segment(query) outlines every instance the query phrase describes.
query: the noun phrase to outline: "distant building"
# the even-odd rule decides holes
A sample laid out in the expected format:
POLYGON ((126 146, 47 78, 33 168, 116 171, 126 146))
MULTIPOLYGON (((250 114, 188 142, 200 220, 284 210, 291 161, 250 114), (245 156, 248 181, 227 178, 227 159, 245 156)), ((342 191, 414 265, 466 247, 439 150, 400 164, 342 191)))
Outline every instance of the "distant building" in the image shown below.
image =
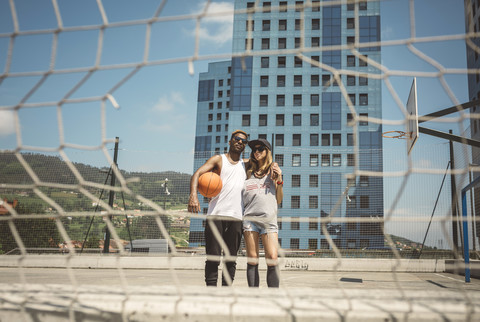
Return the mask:
MULTIPOLYGON (((194 166, 195 170, 210 157, 227 151, 230 132, 236 129, 243 129, 250 135, 250 139, 265 138, 272 142, 275 161, 282 167, 284 175, 284 199, 279 211, 279 241, 284 249, 326 249, 331 248, 321 228, 325 217, 357 217, 369 219, 356 223, 326 224, 326 228, 338 248, 353 248, 380 247, 384 245, 383 226, 383 176, 351 176, 355 169, 378 172, 383 172, 382 125, 368 121, 368 117, 382 119, 381 80, 366 76, 377 75, 381 72, 369 62, 381 62, 380 47, 375 44, 366 47, 364 43, 380 41, 380 2, 361 2, 357 4, 331 4, 327 1, 301 1, 236 1, 235 5, 233 40, 233 60, 209 64, 208 71, 200 74, 198 96, 194 166), (342 71, 341 80, 346 92, 342 91, 335 78, 334 70, 342 71), (363 118, 353 127, 355 113, 363 118), (344 49, 358 43, 356 50, 344 49)), ((192 218, 190 228, 190 246, 203 246, 204 220, 192 218)), ((202 199, 201 204, 204 214, 207 209, 207 199, 202 199)), ((247 146, 245 157, 251 152, 247 146)))

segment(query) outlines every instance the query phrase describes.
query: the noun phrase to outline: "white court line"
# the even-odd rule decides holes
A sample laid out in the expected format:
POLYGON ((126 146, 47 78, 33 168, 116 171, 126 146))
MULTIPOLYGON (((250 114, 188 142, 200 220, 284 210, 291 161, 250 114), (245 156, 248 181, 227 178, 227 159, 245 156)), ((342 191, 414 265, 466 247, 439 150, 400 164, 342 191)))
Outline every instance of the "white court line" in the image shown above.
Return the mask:
POLYGON ((438 273, 434 273, 435 275, 449 279, 459 282, 464 282, 464 280, 462 279, 458 279, 443 275, 438 273))

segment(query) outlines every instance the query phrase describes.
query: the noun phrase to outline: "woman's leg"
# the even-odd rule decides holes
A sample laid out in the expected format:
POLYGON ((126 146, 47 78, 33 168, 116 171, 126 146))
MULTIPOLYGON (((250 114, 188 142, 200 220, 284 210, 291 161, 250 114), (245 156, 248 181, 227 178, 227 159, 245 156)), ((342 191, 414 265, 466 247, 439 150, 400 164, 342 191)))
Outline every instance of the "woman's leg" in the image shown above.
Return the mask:
POLYGON ((278 233, 268 233, 261 236, 265 252, 265 256, 267 264, 267 283, 268 287, 279 287, 279 283, 278 260, 278 233))
POLYGON ((244 231, 244 238, 246 246, 247 260, 247 278, 248 286, 253 287, 258 287, 259 285, 258 261, 259 255, 259 236, 258 232, 248 231, 244 231))

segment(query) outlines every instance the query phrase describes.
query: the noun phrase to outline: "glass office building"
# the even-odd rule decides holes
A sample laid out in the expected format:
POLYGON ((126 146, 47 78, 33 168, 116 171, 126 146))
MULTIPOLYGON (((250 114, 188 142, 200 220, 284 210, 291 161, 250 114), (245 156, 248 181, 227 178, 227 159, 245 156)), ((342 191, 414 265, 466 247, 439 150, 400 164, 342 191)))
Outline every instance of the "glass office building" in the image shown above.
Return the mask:
MULTIPOLYGON (((374 248, 383 246, 383 177, 373 175, 383 170, 382 142, 382 127, 377 120, 381 120, 381 82, 377 76, 381 73, 372 62, 380 62, 381 54, 376 42, 380 40, 380 3, 368 2, 341 5, 328 1, 235 1, 232 61, 209 64, 209 72, 200 74, 195 151, 195 170, 213 154, 226 152, 230 131, 241 128, 248 133, 251 139, 266 138, 272 143, 274 158, 282 168, 284 175, 284 198, 279 210, 279 239, 282 247, 288 249, 331 249, 324 230, 339 248, 374 248), (348 217, 360 220, 334 220, 348 217)), ((203 244, 202 219, 191 220, 190 246, 198 246, 203 244)))

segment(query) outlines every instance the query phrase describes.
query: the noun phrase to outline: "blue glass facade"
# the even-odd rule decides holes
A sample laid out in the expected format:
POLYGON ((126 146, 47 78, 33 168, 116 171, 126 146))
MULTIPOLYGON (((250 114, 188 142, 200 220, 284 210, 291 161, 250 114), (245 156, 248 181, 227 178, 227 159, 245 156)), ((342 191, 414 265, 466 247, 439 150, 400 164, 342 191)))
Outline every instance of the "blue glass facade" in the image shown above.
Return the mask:
MULTIPOLYGON (((235 1, 235 10, 250 9, 249 13, 237 13, 234 19, 233 42, 233 58, 231 62, 231 101, 228 123, 230 129, 243 129, 253 138, 263 137, 272 142, 275 161, 279 163, 284 173, 284 199, 279 211, 279 239, 283 248, 298 249, 331 248, 321 228, 323 223, 337 246, 341 248, 358 248, 383 246, 383 229, 378 223, 330 223, 325 217, 356 217, 383 218, 383 177, 362 175, 362 171, 383 171, 381 125, 367 120, 372 117, 381 120, 381 81, 367 76, 380 73, 368 60, 381 62, 380 48, 375 45, 362 47, 365 42, 380 41, 380 3, 366 2, 359 7, 357 20, 352 5, 340 5, 323 1, 312 1, 313 6, 308 6, 307 1, 235 1), (348 48, 356 43, 361 44, 355 52, 348 48), (355 28, 359 29, 359 40, 355 41, 355 28), (289 7, 285 10, 280 8, 285 2, 289 7), (342 84, 338 84, 335 77, 339 77, 342 84), (357 116, 362 116, 361 120, 355 122, 357 116)), ((201 75, 201 80, 212 79, 218 80, 221 76, 212 71, 219 66, 210 63, 209 72, 201 75)), ((198 120, 197 114, 197 138, 209 134, 201 132, 210 124, 198 120)), ((191 232, 195 238, 201 235, 199 225, 192 220, 191 232)), ((195 169, 207 159, 196 155, 195 169)), ((199 102, 198 114, 203 116, 204 105, 210 102, 199 102)), ((191 246, 202 244, 190 237, 191 246)), ((216 146, 212 143, 213 154, 216 146)))

